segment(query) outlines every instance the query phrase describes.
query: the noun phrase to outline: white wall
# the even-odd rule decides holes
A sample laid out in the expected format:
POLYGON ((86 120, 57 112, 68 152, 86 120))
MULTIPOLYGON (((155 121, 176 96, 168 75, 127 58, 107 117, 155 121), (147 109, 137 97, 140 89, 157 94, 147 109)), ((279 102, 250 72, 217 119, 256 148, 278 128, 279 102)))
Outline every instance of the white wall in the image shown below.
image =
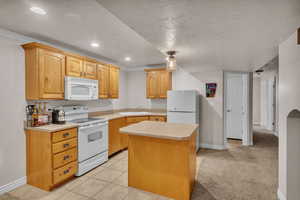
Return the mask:
MULTIPOLYGON (((287 194, 287 117, 290 112, 295 109, 300 110, 300 91, 299 87, 300 83, 300 45, 297 45, 297 34, 296 32, 279 46, 279 194, 286 196, 287 194)), ((288 200, 293 200, 292 198, 288 200)))
POLYGON ((23 122, 26 102, 25 99, 25 79, 24 56, 24 50, 19 46, 20 42, 15 40, 7 39, 0 36, 0 58, 1 62, 0 73, 0 92, 1 98, 0 108, 1 112, 0 129, 1 134, 0 145, 0 187, 6 184, 21 178, 25 176, 26 172, 26 168, 25 166, 26 160, 25 137, 23 129, 23 122))
POLYGON ((253 124, 256 125, 260 125, 261 123, 261 82, 260 77, 254 77, 253 80, 253 124))

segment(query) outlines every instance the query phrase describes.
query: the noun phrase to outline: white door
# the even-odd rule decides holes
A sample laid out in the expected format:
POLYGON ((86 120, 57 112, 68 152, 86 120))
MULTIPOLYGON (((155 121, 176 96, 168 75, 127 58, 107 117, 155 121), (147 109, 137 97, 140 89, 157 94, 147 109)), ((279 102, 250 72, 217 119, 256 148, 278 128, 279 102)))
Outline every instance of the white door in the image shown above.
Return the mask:
POLYGON ((225 98, 225 104, 226 102, 225 108, 226 122, 225 122, 227 138, 240 139, 242 140, 243 138, 244 106, 244 97, 243 97, 245 93, 243 91, 244 87, 243 74, 237 73, 226 73, 227 78, 225 79, 226 83, 225 98))

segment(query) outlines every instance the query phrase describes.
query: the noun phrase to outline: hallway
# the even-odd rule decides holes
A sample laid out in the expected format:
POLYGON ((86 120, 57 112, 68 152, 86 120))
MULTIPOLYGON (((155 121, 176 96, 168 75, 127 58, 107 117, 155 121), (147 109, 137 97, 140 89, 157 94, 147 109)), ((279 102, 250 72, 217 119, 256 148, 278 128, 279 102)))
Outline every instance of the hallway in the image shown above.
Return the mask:
POLYGON ((193 195, 193 200, 272 200, 276 200, 278 176, 278 138, 275 136, 267 133, 255 132, 254 135, 254 147, 246 147, 229 144, 230 148, 226 151, 206 150, 201 150, 199 154, 198 167, 199 167, 197 179, 198 181, 196 188, 193 195))

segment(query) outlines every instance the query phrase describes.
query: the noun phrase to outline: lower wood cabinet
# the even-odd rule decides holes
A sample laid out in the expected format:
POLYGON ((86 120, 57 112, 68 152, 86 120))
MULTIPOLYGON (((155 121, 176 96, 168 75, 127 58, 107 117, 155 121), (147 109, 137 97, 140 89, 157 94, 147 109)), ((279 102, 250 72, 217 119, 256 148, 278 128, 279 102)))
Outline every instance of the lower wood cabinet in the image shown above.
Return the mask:
POLYGON ((156 115, 158 116, 135 116, 125 117, 109 120, 109 155, 111 155, 115 153, 125 149, 128 148, 128 135, 119 132, 119 129, 126 126, 148 120, 155 121, 166 121, 166 116, 162 116, 156 115))
POLYGON ((120 118, 109 120, 109 155, 111 155, 123 149, 124 149, 122 143, 122 138, 121 140, 122 135, 120 134, 119 129, 125 126, 126 126, 126 122, 124 117, 123 117, 121 118, 120 118))
POLYGON ((31 129, 33 130, 26 130, 26 146, 27 168, 27 183, 29 184, 48 191, 55 187, 57 185, 65 181, 73 176, 77 171, 77 157, 78 153, 77 144, 77 128, 73 128, 55 132, 47 132, 31 129))

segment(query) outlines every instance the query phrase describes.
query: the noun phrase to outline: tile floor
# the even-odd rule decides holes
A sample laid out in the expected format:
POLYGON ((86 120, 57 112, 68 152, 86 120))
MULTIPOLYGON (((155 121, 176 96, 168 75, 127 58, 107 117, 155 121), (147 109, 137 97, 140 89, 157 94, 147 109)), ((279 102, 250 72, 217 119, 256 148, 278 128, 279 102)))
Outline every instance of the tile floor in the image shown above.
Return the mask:
MULTIPOLYGON (((237 142, 231 144, 228 150, 219 151, 202 149, 198 154, 197 159, 197 179, 192 196, 192 200, 276 200, 278 161, 278 139, 270 134, 258 133, 254 135, 255 146, 251 147, 240 146, 237 142)), ((0 200, 165 200, 170 199, 129 187, 127 183, 128 177, 128 152, 124 151, 112 157, 109 161, 81 177, 74 179, 51 192, 47 192, 26 184, 10 192, 0 196, 0 200)))

